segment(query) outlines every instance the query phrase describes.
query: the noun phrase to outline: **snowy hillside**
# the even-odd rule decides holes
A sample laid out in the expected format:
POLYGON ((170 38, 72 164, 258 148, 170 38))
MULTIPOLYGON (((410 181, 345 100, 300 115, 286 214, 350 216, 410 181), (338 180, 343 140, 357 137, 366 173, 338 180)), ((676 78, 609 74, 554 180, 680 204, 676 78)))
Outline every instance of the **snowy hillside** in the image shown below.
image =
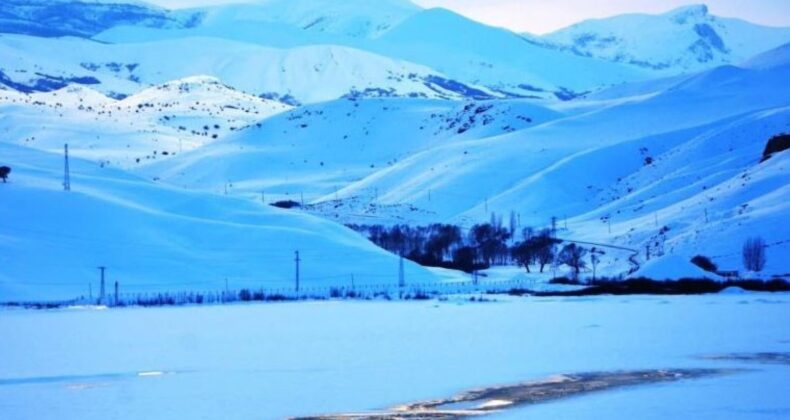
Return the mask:
POLYGON ((416 99, 386 98, 382 99, 346 99, 298 108, 265 120, 227 140, 183 154, 169 161, 153 163, 142 169, 147 174, 178 185, 222 191, 229 183, 235 193, 243 193, 258 197, 262 191, 269 195, 269 200, 290 198, 310 202, 367 176, 397 165, 399 161, 437 146, 524 129, 557 118, 560 113, 522 101, 470 102, 454 102, 416 99))
POLYGON ((175 15, 166 10, 137 1, 116 2, 112 1, 30 0, 3 0, 3 7, 0 11, 0 33, 11 33, 50 37, 69 36, 90 37, 117 25, 137 25, 141 27, 172 28, 191 26, 192 18, 186 14, 175 15))
POLYGON ((131 44, 108 44, 76 38, 51 39, 14 35, 0 35, 0 56, 8 58, 0 64, 0 83, 24 92, 58 89, 70 83, 83 84, 113 96, 127 96, 149 86, 196 75, 207 75, 217 78, 236 89, 255 95, 281 99, 291 102, 311 103, 334 99, 347 95, 376 96, 401 96, 458 99, 469 97, 492 97, 493 93, 450 80, 429 68, 346 47, 326 45, 305 46, 292 49, 279 49, 213 38, 183 38, 158 42, 131 44))
POLYGON ((150 88, 120 101, 109 98, 89 88, 77 85, 50 92, 24 94, 9 90, 0 91, 0 131, 5 141, 42 150, 60 152, 64 143, 69 143, 73 155, 121 167, 133 167, 157 159, 166 159, 175 155, 215 141, 290 107, 279 102, 263 99, 238 92, 209 77, 194 77, 150 88))
POLYGON ((385 32, 421 9, 409 0, 378 0, 374 2, 363 0, 347 0, 343 1, 329 0, 267 0, 253 3, 177 11, 178 15, 196 14, 200 16, 198 27, 216 33, 229 34, 233 32, 233 27, 252 25, 267 26, 290 27, 302 32, 302 36, 329 39, 326 37, 351 38, 374 38, 385 32))
POLYGON ((211 75, 240 90, 306 103, 335 99, 353 92, 366 92, 371 95, 470 98, 498 96, 572 99, 576 96, 618 84, 712 68, 721 64, 732 64, 790 41, 790 30, 766 27, 710 15, 704 6, 687 7, 664 15, 626 15, 598 21, 588 21, 543 37, 521 35, 502 29, 484 25, 444 9, 422 9, 407 0, 368 1, 281 0, 177 10, 150 8, 135 4, 84 4, 54 0, 39 0, 33 5, 12 4, 8 26, 0 32, 29 34, 37 37, 23 40, 5 36, 0 39, 0 52, 23 64, 0 66, 0 82, 22 90, 42 90, 71 83, 93 84, 106 93, 129 95, 145 86, 200 74, 211 75), (48 23, 53 34, 77 36, 101 41, 100 46, 63 39, 38 37, 52 35, 32 28, 31 18, 54 13, 69 15, 69 20, 48 23), (81 61, 67 56, 39 54, 49 50, 80 51, 81 61), (36 66, 40 71, 22 74, 36 66))
MULTIPOLYGON (((760 231, 777 255, 786 255, 789 232, 782 228, 763 229, 775 225, 788 210, 782 201, 788 181, 784 154, 758 165, 762 151, 769 137, 790 130, 789 93, 775 86, 790 75, 785 47, 752 59, 742 67, 721 67, 698 75, 614 88, 576 101, 539 106, 526 100, 456 101, 396 98, 350 98, 294 108, 241 93, 205 76, 168 83, 116 102, 84 87, 30 95, 3 90, 6 141, 59 153, 66 136, 75 154, 99 163, 136 169, 140 175, 188 190, 231 195, 256 203, 290 199, 307 204, 308 211, 339 222, 398 223, 418 224, 452 221, 466 227, 488 220, 492 212, 503 216, 515 211, 522 226, 545 227, 553 216, 561 219, 562 236, 639 250, 642 264, 659 255, 687 260, 696 253, 717 257, 724 266, 738 267, 738 248, 745 237, 760 231), (724 230, 734 242, 717 244, 713 238, 724 230)), ((615 275, 630 269, 629 253, 613 253, 606 258, 602 272, 615 275)), ((770 273, 783 273, 782 259, 773 256, 768 268, 770 273)))
MULTIPOLYGON (((600 273, 610 275, 697 272, 687 263, 694 254, 708 255, 724 268, 739 268, 739 247, 748 236, 761 235, 768 244, 769 262, 764 275, 787 274, 790 234, 785 224, 788 177, 786 152, 760 162, 769 138, 790 130, 790 92, 781 88, 790 78, 790 43, 767 52, 786 32, 713 17, 702 7, 687 8, 662 16, 627 16, 577 25, 587 31, 622 30, 622 40, 598 52, 543 45, 541 40, 486 26, 442 9, 424 9, 396 0, 379 3, 274 0, 262 3, 172 11, 150 8, 164 18, 119 19, 103 6, 65 4, 72 18, 52 26, 67 37, 51 36, 22 21, 36 10, 14 3, 12 20, 30 31, 0 29, 0 99, 0 164, 14 168, 3 192, 2 263, 10 268, 0 273, 0 298, 31 298, 48 292, 15 283, 17 278, 54 286, 46 297, 72 297, 85 292, 85 280, 97 265, 107 265, 132 289, 215 287, 227 277, 246 287, 288 283, 294 247, 330 263, 305 277, 325 284, 355 274, 368 283, 387 278, 398 261, 336 223, 456 223, 465 233, 473 224, 512 214, 520 226, 542 228, 559 219, 560 237, 619 247, 605 256, 600 273), (61 191, 63 143, 70 144, 74 190, 70 195, 61 191), (279 212, 267 205, 279 200, 295 200, 303 209, 279 212), (36 249, 52 249, 53 264, 33 264, 36 249)), ((410 264, 411 274, 429 282, 438 278, 410 264)))
MULTIPOLYGON (((487 220, 492 211, 504 216, 515 210, 524 225, 546 226, 552 216, 568 220, 569 235, 589 240, 606 238, 612 242, 641 250, 667 225, 670 230, 667 241, 678 243, 676 251, 690 257, 706 248, 728 256, 725 262, 737 266, 739 242, 713 245, 710 235, 716 235, 726 224, 730 237, 741 238, 758 230, 775 243, 786 241, 790 233, 777 222, 788 209, 774 201, 784 195, 788 179, 784 157, 758 166, 763 147, 771 136, 790 130, 786 108, 790 100, 787 91, 775 87, 790 76, 788 62, 776 62, 773 67, 751 68, 723 67, 680 82, 658 94, 618 101, 586 111, 509 134, 444 144, 416 154, 340 190, 340 197, 366 197, 346 212, 389 218, 392 206, 413 223, 454 219, 464 225, 487 220), (664 164, 664 155, 683 157, 664 164), (374 190, 377 207, 368 207, 374 190), (703 223, 705 213, 716 222, 703 223), (760 187, 746 179, 761 179, 760 187), (658 168, 664 168, 661 175, 655 175, 658 168), (719 147, 726 140, 727 148, 719 147)), ((785 269, 781 257, 775 257, 775 273, 785 269)), ((787 255, 786 244, 777 247, 778 256, 787 255)), ((322 199, 331 203, 335 196, 329 194, 322 199)), ((328 215, 338 212, 329 208, 328 215)))
POLYGON ((596 57, 655 70, 668 74, 686 73, 705 69, 724 64, 736 64, 754 55, 790 42, 790 28, 766 27, 735 19, 721 18, 710 14, 706 5, 695 5, 677 9, 662 15, 631 14, 596 20, 585 21, 544 36, 540 38, 582 56, 596 57))
MULTIPOLYGON (((246 200, 179 189, 151 182, 121 171, 78 159, 71 159, 71 192, 63 192, 63 155, 40 152, 27 148, 0 143, 1 163, 14 167, 14 176, 9 184, 1 184, 2 239, 0 243, 0 295, 4 301, 35 299, 69 299, 88 294, 88 282, 93 282, 96 297, 97 266, 107 266, 110 285, 117 281, 125 293, 176 291, 216 291, 224 288, 226 279, 232 288, 293 288, 294 251, 299 250, 302 260, 302 287, 307 290, 312 286, 325 285, 329 280, 347 282, 354 274, 357 284, 397 284, 398 258, 373 245, 357 234, 338 225, 311 216, 286 212, 246 200)), ((414 280, 430 281, 435 278, 419 266, 407 262, 406 271, 414 280)))
POLYGON ((423 65, 462 83, 485 86, 504 95, 567 99, 576 94, 601 87, 646 77, 643 70, 632 66, 585 57, 526 41, 523 37, 509 31, 484 25, 444 9, 419 9, 403 0, 371 3, 367 2, 333 2, 328 6, 314 0, 302 0, 294 6, 291 1, 197 9, 205 18, 196 26, 184 29, 162 29, 134 26, 117 26, 97 35, 96 39, 113 43, 152 42, 200 36, 281 48, 293 48, 306 45, 325 44, 341 45, 423 65), (341 13, 345 18, 339 20, 334 17, 341 13))
POLYGON ((593 58, 582 57, 531 43, 509 31, 480 24, 445 9, 428 9, 408 19, 380 37, 374 48, 382 53, 426 65, 460 80, 472 81, 513 95, 568 98, 577 93, 646 77, 640 69, 593 58))

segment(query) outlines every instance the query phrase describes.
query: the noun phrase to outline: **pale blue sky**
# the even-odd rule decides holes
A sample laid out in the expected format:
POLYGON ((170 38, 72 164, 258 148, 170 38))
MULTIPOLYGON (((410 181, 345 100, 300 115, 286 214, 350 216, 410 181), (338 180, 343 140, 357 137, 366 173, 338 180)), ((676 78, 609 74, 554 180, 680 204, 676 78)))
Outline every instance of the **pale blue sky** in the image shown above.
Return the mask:
MULTIPOLYGON (((526 31, 536 33, 542 33, 561 28, 585 19, 605 17, 617 14, 641 12, 648 13, 658 13, 682 6, 701 2, 692 0, 413 0, 424 7, 445 7, 479 21, 493 25, 506 27, 516 31, 526 31)), ((790 0, 708 0, 704 2, 709 6, 712 13, 721 16, 742 18, 753 22, 776 26, 790 26, 790 0)), ((183 7, 230 3, 253 2, 257 0, 148 0, 149 2, 167 7, 183 7)))

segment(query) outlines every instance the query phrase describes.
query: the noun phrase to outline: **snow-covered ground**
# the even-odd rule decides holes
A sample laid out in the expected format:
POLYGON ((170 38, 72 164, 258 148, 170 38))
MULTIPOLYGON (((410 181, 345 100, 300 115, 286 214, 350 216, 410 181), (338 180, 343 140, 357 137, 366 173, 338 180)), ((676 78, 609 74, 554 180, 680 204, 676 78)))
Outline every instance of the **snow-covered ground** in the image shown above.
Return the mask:
POLYGON ((724 294, 692 297, 496 298, 495 302, 472 304, 456 300, 413 302, 331 302, 109 310, 71 309, 48 311, 4 310, 0 312, 0 335, 6 338, 0 349, 0 408, 4 419, 55 418, 106 419, 239 418, 281 419, 290 416, 383 409, 402 403, 445 397, 469 389, 545 378, 556 374, 634 369, 687 368, 746 368, 743 372, 711 378, 622 389, 499 413, 490 418, 589 418, 591 414, 609 418, 656 418, 721 419, 786 418, 790 413, 785 391, 790 387, 790 366, 707 360, 705 356, 739 353, 790 351, 790 296, 783 294, 724 294))

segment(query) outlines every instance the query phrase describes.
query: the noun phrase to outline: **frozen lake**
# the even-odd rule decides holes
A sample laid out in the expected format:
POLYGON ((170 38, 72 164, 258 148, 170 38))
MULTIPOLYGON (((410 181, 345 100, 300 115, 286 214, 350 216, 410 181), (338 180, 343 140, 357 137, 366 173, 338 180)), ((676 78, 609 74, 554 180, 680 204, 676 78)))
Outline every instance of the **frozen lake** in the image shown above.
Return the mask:
POLYGON ((499 412, 489 418, 749 418, 787 418, 790 414, 790 365, 706 359, 709 355, 761 352, 790 352, 790 294, 745 294, 677 297, 519 298, 495 297, 495 302, 472 304, 461 300, 408 302, 314 302, 174 308, 94 310, 86 309, 42 311, 0 310, 0 411, 2 419, 171 419, 175 418, 274 419, 321 414, 378 410, 405 403, 445 397, 474 388, 517 383, 562 374, 618 370, 702 368, 745 368, 743 373, 618 389, 499 412))

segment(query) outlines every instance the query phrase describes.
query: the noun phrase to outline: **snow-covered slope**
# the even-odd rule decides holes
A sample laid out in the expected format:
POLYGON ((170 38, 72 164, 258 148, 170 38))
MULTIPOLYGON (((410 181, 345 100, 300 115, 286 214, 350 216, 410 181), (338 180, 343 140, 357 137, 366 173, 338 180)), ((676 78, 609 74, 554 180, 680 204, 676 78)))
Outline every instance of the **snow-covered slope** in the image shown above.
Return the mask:
POLYGON ((80 83, 109 94, 132 94, 151 84, 158 84, 196 75, 213 76, 236 89, 252 94, 306 103, 324 101, 347 95, 388 96, 408 96, 438 98, 491 97, 490 92, 456 82, 426 67, 343 46, 317 45, 286 49, 278 49, 214 38, 186 38, 139 44, 108 44, 76 38, 51 39, 14 35, 0 35, 0 56, 7 58, 0 65, 0 83, 24 91, 48 90, 62 87, 70 83, 80 83))
POLYGON ((116 26, 95 37, 101 41, 117 43, 170 40, 197 36, 217 38, 281 48, 320 44, 342 45, 420 64, 466 84, 479 84, 517 96, 568 98, 579 92, 646 77, 644 71, 633 66, 579 56, 570 52, 527 41, 524 37, 509 31, 480 24, 444 9, 420 9, 402 0, 370 3, 357 1, 329 2, 314 0, 301 0, 295 4, 290 1, 278 1, 255 4, 205 8, 189 12, 204 15, 200 23, 190 28, 161 29, 137 26, 116 26))
MULTIPOLYGON (((523 35, 481 24, 444 9, 422 9, 407 0, 366 1, 276 0, 171 11, 134 4, 85 4, 63 0, 37 0, 32 4, 9 4, 8 23, 0 32, 48 35, 31 23, 37 15, 64 17, 46 24, 54 34, 87 37, 124 48, 105 47, 102 56, 112 60, 62 61, 60 55, 17 59, 25 62, 21 69, 42 68, 42 74, 17 74, 15 65, 1 67, 0 81, 20 82, 22 88, 41 90, 53 84, 62 87, 71 80, 81 83, 102 83, 101 91, 129 94, 140 88, 128 80, 151 84, 206 73, 248 93, 298 97, 302 103, 334 99, 351 91, 385 91, 402 96, 427 94, 419 85, 426 83, 456 90, 457 84, 485 86, 503 95, 568 99, 580 94, 623 83, 708 69, 723 64, 732 64, 790 41, 790 29, 764 27, 739 20, 719 18, 709 14, 706 6, 685 7, 662 15, 624 15, 602 20, 587 21, 543 37, 523 35), (187 55, 190 62, 201 62, 194 72, 184 72, 177 61, 173 70, 162 63, 187 55), (326 95, 309 95, 288 76, 295 77, 326 95), (145 49, 147 58, 107 50, 134 50, 145 49), (95 70, 86 73, 73 65, 86 64, 95 70), (238 55, 257 55, 257 60, 239 59, 238 55), (354 85, 345 75, 352 75, 359 83, 354 85), (106 81, 106 76, 117 76, 120 80, 106 81), (338 86, 328 96, 327 86, 338 86), (58 64, 69 70, 57 72, 58 64), (417 67, 396 60, 417 63, 417 67)), ((52 47, 28 42, 24 46, 26 52, 44 51, 52 47)), ((61 51, 69 51, 75 44, 50 40, 61 51)), ((78 44, 79 51, 94 49, 90 45, 78 44)))
MULTIPOLYGON (((786 246, 790 233, 779 221, 789 211, 779 198, 787 195, 786 156, 758 165, 765 144, 771 136, 790 130, 790 93, 777 87, 790 76, 788 63, 774 59, 774 66, 757 68, 722 67, 681 82, 657 94, 633 98, 509 134, 444 144, 413 155, 341 190, 338 195, 349 199, 348 213, 390 217, 387 211, 412 209, 406 217, 414 222, 455 220, 465 225, 488 220, 490 213, 506 214, 516 211, 524 225, 546 226, 552 215, 568 221, 569 236, 594 241, 605 241, 643 250, 646 245, 660 239, 665 252, 677 252, 689 257, 695 252, 726 256, 723 262, 736 268, 741 238, 758 232, 777 247, 772 269, 777 273, 785 269, 786 246), (714 238, 724 230, 735 242, 721 243, 714 238), (373 199, 371 191, 376 191, 376 207, 365 206, 373 199)), ((331 203, 335 196, 328 195, 322 199, 331 203)))
MULTIPOLYGON (((0 233, 0 301, 67 299, 89 294, 89 283, 93 283, 94 297, 98 292, 97 266, 107 266, 108 286, 118 280, 122 292, 129 293, 176 291, 218 291, 224 289, 226 279, 231 289, 293 288, 294 251, 300 250, 302 290, 349 281, 353 273, 356 284, 397 284, 398 262, 396 257, 376 247, 357 234, 341 226, 308 215, 282 211, 246 200, 179 189, 151 182, 118 170, 78 159, 71 159, 71 192, 62 191, 62 156, 41 152, 28 148, 0 143, 0 163, 14 168, 9 183, 0 185, 0 233)), ((405 270, 415 281, 431 281, 435 278, 422 268, 407 262, 405 270)))
POLYGON ((64 143, 69 143, 73 155, 123 167, 133 167, 154 160, 161 160, 223 138, 234 132, 292 107, 275 101, 263 99, 236 91, 209 77, 193 77, 150 88, 120 101, 109 98, 89 88, 77 85, 50 92, 23 94, 10 90, 0 91, 0 130, 4 141, 48 151, 61 151, 64 143))
POLYGON ((585 21, 542 37, 542 39, 583 56, 596 57, 657 70, 670 74, 686 73, 705 69, 724 64, 735 64, 757 54, 790 42, 790 28, 766 27, 735 19, 720 18, 710 14, 706 5, 695 5, 677 9, 661 15, 631 14, 596 20, 585 21))
POLYGON ((383 169, 396 165, 398 161, 436 146, 513 131, 544 123, 558 117, 559 113, 537 105, 515 100, 484 103, 397 98, 379 99, 346 99, 298 108, 266 120, 237 134, 233 138, 183 154, 167 162, 157 162, 143 169, 150 175, 178 185, 222 191, 230 184, 234 192, 257 195, 264 191, 268 197, 267 201, 290 198, 309 202, 383 169))
POLYGON ((139 1, 102 1, 44 0, 4 0, 0 12, 0 33, 15 33, 47 37, 70 36, 90 37, 117 25, 137 25, 141 27, 174 28, 190 26, 193 19, 186 13, 175 15, 166 10, 139 1))
POLYGON ((484 85, 516 95, 547 97, 556 95, 563 99, 578 93, 609 85, 635 80, 645 77, 639 69, 592 58, 582 57, 537 45, 514 33, 478 23, 447 10, 438 8, 425 10, 411 17, 381 36, 373 47, 378 52, 429 66, 454 78, 484 85))
MULTIPOLYGON (((553 215, 568 222, 564 234, 576 239, 604 242, 639 250, 644 263, 648 244, 655 253, 689 258, 698 253, 717 257, 725 267, 738 267, 738 248, 745 237, 761 233, 773 247, 772 273, 782 273, 788 230, 781 228, 766 230, 764 226, 775 226, 788 210, 780 200, 788 183, 785 155, 758 165, 761 152, 770 136, 790 130, 789 93, 776 87, 790 76, 784 47, 755 58, 742 67, 722 67, 690 77, 666 79, 608 93, 561 107, 564 114, 519 100, 456 104, 439 101, 400 99, 341 100, 314 105, 277 115, 228 139, 144 168, 147 175, 190 188, 223 191, 269 201, 284 199, 303 200, 313 212, 346 222, 404 222, 416 224, 451 220, 465 226, 488 220, 492 211, 503 216, 516 211, 523 225, 546 226, 553 215), (734 242, 716 243, 715 236, 725 231, 734 242)), ((614 254, 603 272, 618 274, 629 269, 628 254, 614 254)))
MULTIPOLYGON (((273 0, 261 3, 164 12, 166 23, 103 16, 101 26, 84 28, 92 9, 81 9, 64 22, 51 24, 60 32, 74 25, 76 36, 58 38, 0 33, 0 163, 13 166, 11 183, 3 186, 4 228, 0 241, 3 263, 19 261, 0 282, 0 292, 27 296, 14 279, 28 276, 40 282, 54 274, 43 266, 29 269, 35 249, 50 249, 66 269, 62 291, 101 263, 116 268, 133 283, 154 275, 152 286, 174 286, 170 279, 194 276, 237 277, 250 284, 254 272, 267 273, 250 249, 281 251, 282 247, 257 245, 286 232, 309 230, 295 235, 294 244, 308 244, 319 234, 317 255, 332 257, 331 275, 346 276, 350 267, 372 268, 393 263, 381 255, 366 262, 342 264, 334 253, 352 247, 355 259, 379 254, 358 237, 299 212, 281 214, 260 203, 286 199, 305 202, 307 211, 341 222, 418 224, 451 221, 465 227, 513 212, 522 226, 544 227, 556 216, 562 237, 622 247, 608 253, 600 273, 620 275, 640 263, 654 276, 698 253, 710 256, 723 268, 737 268, 739 247, 746 236, 762 235, 769 244, 768 274, 786 274, 790 233, 785 223, 788 176, 786 151, 760 164, 762 149, 771 136, 790 130, 790 91, 782 88, 790 78, 788 45, 766 52, 735 66, 725 65, 693 74, 694 70, 736 61, 780 43, 786 31, 715 18, 702 7, 685 8, 663 16, 630 16, 578 25, 599 35, 613 27, 617 41, 590 52, 482 25, 442 9, 422 10, 401 0, 382 2, 306 0, 273 0), (62 144, 69 143, 74 161, 75 191, 69 196, 59 191, 62 144), (143 250, 148 243, 168 260, 150 271, 144 263, 127 269, 122 253, 157 264, 159 258, 143 250), (138 247, 94 251, 103 244, 117 244, 104 231, 138 247), (80 214, 97 225, 72 222, 80 214), (55 211, 68 212, 65 225, 55 211), (233 241, 226 251, 214 244, 233 241), (237 239, 247 229, 258 233, 237 239)), ((20 21, 24 7, 14 2, 12 21, 20 21)))
POLYGON ((289 26, 303 32, 303 36, 366 38, 374 38, 420 10, 418 6, 407 0, 378 0, 374 2, 366 0, 267 0, 253 4, 224 6, 178 11, 180 15, 194 13, 201 15, 199 26, 221 33, 231 33, 233 26, 250 24, 261 25, 289 26))

